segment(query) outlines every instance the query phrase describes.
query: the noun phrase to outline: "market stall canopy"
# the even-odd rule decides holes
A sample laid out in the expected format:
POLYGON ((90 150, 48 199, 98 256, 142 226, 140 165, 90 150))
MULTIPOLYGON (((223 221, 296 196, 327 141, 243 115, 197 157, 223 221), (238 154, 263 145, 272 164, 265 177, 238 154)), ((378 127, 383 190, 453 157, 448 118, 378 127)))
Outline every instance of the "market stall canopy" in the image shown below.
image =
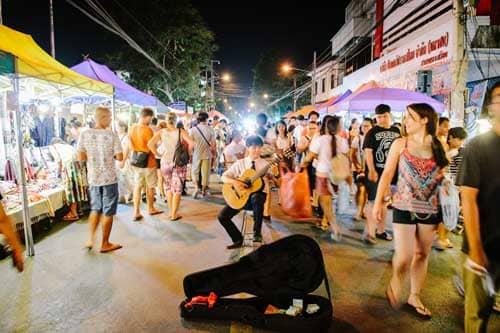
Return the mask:
POLYGON ((149 95, 133 87, 122 80, 110 69, 106 66, 95 62, 88 58, 81 63, 72 67, 72 70, 93 79, 110 84, 115 88, 115 98, 118 100, 123 101, 142 106, 148 106, 157 107, 163 105, 162 109, 166 111, 166 106, 162 103, 154 96, 149 95))
POLYGON ((48 54, 35 42, 31 36, 12 29, 4 25, 0 25, 0 50, 9 53, 15 57, 16 63, 16 73, 27 76, 68 86, 76 87, 83 90, 107 94, 111 95, 113 90, 111 85, 100 82, 75 72, 60 63, 48 54))
POLYGON ((330 107, 342 101, 350 95, 352 94, 351 90, 348 89, 347 91, 340 95, 332 97, 327 101, 319 106, 318 107, 317 109, 321 116, 322 115, 328 112, 330 107))
POLYGON ((445 105, 442 103, 422 93, 396 88, 373 88, 352 94, 343 101, 332 107, 335 111, 345 110, 351 112, 368 113, 372 113, 378 104, 386 104, 390 106, 392 111, 404 112, 409 104, 416 103, 426 103, 432 106, 436 112, 441 113, 445 110, 445 105))
POLYGON ((312 111, 317 109, 315 107, 311 105, 306 105, 308 106, 305 106, 295 112, 291 112, 286 115, 285 117, 289 118, 294 117, 298 117, 296 116, 303 115, 304 117, 308 117, 306 116, 312 111))
POLYGON ((354 91, 354 93, 359 93, 369 89, 377 88, 381 88, 383 86, 373 80, 371 80, 357 87, 354 91))

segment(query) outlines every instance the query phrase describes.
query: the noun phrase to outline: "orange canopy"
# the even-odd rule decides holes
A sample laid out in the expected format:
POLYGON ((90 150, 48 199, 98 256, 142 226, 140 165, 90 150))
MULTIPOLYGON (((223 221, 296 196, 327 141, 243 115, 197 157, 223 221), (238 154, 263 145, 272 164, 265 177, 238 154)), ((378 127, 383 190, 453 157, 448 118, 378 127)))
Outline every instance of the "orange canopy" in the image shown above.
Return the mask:
POLYGON ((316 109, 315 107, 311 105, 306 105, 308 106, 305 106, 295 112, 289 112, 285 117, 287 118, 296 117, 300 115, 302 115, 305 117, 312 111, 316 109))

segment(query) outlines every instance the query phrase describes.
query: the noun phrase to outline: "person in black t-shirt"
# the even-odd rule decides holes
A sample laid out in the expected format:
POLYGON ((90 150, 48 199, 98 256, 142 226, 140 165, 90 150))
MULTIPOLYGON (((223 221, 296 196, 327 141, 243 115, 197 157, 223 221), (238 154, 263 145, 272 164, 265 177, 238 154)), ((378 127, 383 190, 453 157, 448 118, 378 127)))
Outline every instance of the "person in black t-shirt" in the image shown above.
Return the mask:
POLYGON ((457 185, 461 186, 461 194, 466 238, 464 242, 468 256, 464 270, 465 304, 465 332, 486 332, 488 320, 490 316, 494 298, 491 291, 486 290, 484 274, 487 270, 495 284, 496 290, 500 287, 500 211, 498 205, 500 201, 500 82, 497 82, 487 94, 486 105, 489 113, 492 118, 492 130, 474 138, 465 147, 464 156, 457 180, 457 185))
POLYGON ((377 125, 370 130, 366 135, 363 146, 366 162, 366 187, 368 195, 368 202, 365 209, 365 214, 367 219, 363 236, 363 241, 367 244, 376 244, 376 238, 392 241, 392 236, 385 231, 385 216, 387 212, 387 208, 384 209, 382 222, 378 224, 372 213, 373 205, 376 195, 379 179, 383 172, 389 151, 393 141, 401 136, 399 129, 391 126, 391 121, 390 106, 383 104, 379 104, 375 110, 375 117, 377 121, 377 125))

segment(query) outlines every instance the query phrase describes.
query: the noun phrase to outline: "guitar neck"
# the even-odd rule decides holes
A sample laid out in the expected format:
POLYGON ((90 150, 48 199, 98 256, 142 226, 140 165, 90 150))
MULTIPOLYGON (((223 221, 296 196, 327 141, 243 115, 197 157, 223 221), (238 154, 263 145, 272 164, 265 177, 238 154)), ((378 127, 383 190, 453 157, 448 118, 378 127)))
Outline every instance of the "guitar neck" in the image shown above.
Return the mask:
POLYGON ((252 183, 256 181, 258 179, 262 177, 266 174, 270 167, 270 166, 269 162, 266 166, 261 169, 252 177, 251 181, 252 183))

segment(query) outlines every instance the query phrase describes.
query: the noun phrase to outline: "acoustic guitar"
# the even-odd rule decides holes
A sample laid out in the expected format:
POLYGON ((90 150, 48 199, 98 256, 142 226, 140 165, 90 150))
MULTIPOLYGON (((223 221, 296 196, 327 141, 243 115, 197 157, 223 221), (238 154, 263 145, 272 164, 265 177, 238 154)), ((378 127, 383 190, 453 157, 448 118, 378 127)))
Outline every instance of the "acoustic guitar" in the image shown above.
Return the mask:
POLYGON ((259 191, 263 188, 264 184, 262 177, 266 174, 270 167, 277 164, 284 158, 289 158, 294 155, 294 151, 291 149, 286 149, 282 155, 276 155, 268 161, 267 165, 260 170, 248 169, 238 178, 239 180, 247 185, 247 188, 240 188, 232 184, 227 183, 222 186, 222 193, 224 198, 229 207, 238 210, 243 209, 252 194, 259 191))

